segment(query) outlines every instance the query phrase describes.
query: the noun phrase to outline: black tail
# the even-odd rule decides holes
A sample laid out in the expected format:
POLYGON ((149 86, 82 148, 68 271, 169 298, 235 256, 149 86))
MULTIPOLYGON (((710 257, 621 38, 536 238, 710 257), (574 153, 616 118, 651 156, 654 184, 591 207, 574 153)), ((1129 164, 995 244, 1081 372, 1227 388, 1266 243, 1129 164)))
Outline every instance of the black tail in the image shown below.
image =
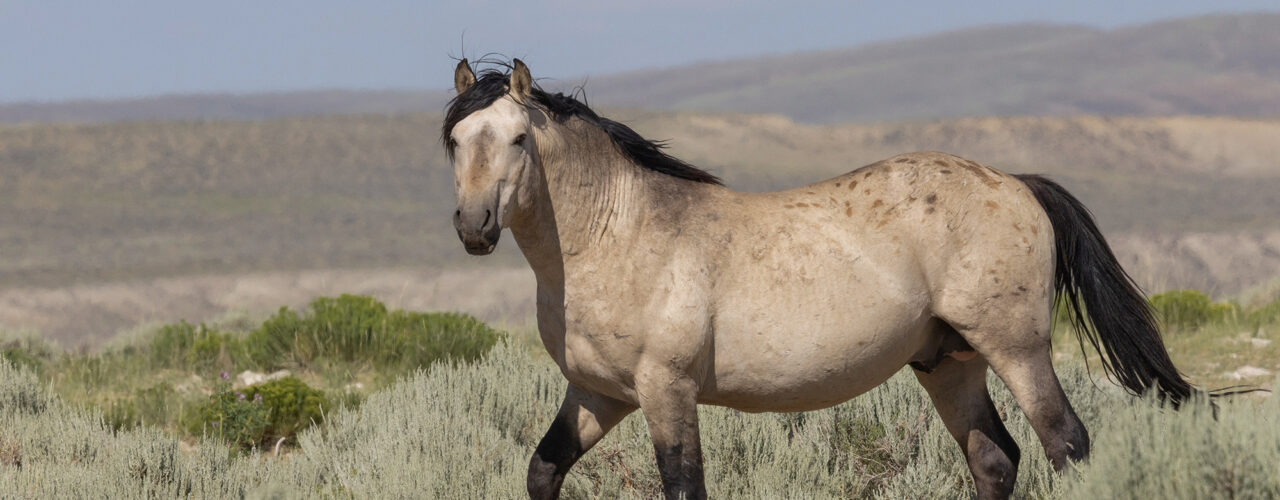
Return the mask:
POLYGON ((1166 400, 1177 406, 1199 391, 1192 387, 1174 366, 1164 345, 1153 313, 1144 294, 1120 265, 1094 222, 1090 212, 1083 204, 1058 184, 1038 175, 1017 175, 1025 183, 1048 215, 1055 233, 1057 294, 1070 304, 1072 322, 1082 346, 1086 340, 1099 352, 1105 371, 1127 389, 1138 394, 1154 389, 1166 400))

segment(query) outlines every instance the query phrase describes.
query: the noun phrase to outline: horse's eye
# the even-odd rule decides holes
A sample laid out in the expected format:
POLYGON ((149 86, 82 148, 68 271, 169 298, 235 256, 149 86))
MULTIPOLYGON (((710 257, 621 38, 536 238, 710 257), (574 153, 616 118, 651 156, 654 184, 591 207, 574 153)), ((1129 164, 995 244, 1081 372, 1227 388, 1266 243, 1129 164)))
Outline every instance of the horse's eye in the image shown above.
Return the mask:
POLYGON ((521 134, 516 137, 512 144, 515 146, 522 146, 527 138, 527 134, 521 134))
POLYGON ((447 139, 447 147, 450 149, 455 149, 457 146, 457 141, 453 138, 451 137, 447 139))

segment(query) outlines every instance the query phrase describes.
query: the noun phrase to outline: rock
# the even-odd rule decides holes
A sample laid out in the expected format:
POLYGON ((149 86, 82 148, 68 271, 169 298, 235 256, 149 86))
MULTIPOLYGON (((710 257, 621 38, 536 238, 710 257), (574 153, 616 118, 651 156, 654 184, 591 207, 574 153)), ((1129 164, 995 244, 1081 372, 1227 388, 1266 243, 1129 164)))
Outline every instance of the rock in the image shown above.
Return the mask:
POLYGON ((280 370, 269 374, 265 374, 248 370, 238 374, 234 388, 256 385, 290 376, 291 372, 288 370, 280 370))
POLYGON ((1227 377, 1236 380, 1266 376, 1271 375, 1272 371, 1268 369, 1247 365, 1227 374, 1227 377))
POLYGON ((1271 340, 1259 338, 1253 338, 1249 340, 1255 348, 1260 348, 1265 347, 1271 343, 1271 340))

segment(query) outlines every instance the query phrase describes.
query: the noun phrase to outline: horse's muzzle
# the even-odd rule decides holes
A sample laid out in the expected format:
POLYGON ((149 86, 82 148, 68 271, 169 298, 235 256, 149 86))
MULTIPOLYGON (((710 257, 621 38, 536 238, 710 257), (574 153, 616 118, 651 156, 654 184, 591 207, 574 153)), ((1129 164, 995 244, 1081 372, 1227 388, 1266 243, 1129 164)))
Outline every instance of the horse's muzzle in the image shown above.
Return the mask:
POLYGON ((472 255, 487 255, 493 252, 499 239, 501 229, 494 210, 486 208, 476 209, 461 208, 454 212, 454 225, 460 239, 468 253, 472 255))

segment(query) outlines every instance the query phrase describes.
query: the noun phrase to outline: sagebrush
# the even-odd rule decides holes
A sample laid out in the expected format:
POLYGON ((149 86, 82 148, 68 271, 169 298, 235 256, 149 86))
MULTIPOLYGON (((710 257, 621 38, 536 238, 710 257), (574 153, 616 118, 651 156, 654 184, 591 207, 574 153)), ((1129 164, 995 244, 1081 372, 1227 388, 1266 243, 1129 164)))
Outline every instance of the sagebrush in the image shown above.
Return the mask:
MULTIPOLYGON (((369 397, 361 407, 337 411, 320 426, 300 433, 298 450, 285 460, 230 456, 224 446, 205 441, 182 453, 176 439, 147 426, 114 433, 97 413, 68 406, 51 396, 30 370, 0 366, 0 490, 28 497, 139 496, 251 497, 524 498, 524 476, 528 458, 555 411, 566 383, 553 365, 505 342, 476 363, 435 365, 369 397)), ((700 411, 709 494, 722 498, 969 498, 972 492, 962 455, 907 370, 880 387, 833 409, 797 414, 748 414, 708 406, 700 411)), ((1001 384, 992 378, 993 399, 1023 452, 1016 496, 1030 498, 1274 498, 1280 491, 1273 464, 1280 463, 1280 403, 1246 398, 1222 401, 1217 421, 1204 402, 1174 412, 1149 399, 1132 398, 1076 369, 1062 369, 1064 387, 1094 436, 1092 460, 1063 476, 1052 472, 1027 424, 1001 384)), ((581 460, 566 481, 565 498, 650 498, 659 492, 652 451, 642 419, 633 414, 581 460)))

